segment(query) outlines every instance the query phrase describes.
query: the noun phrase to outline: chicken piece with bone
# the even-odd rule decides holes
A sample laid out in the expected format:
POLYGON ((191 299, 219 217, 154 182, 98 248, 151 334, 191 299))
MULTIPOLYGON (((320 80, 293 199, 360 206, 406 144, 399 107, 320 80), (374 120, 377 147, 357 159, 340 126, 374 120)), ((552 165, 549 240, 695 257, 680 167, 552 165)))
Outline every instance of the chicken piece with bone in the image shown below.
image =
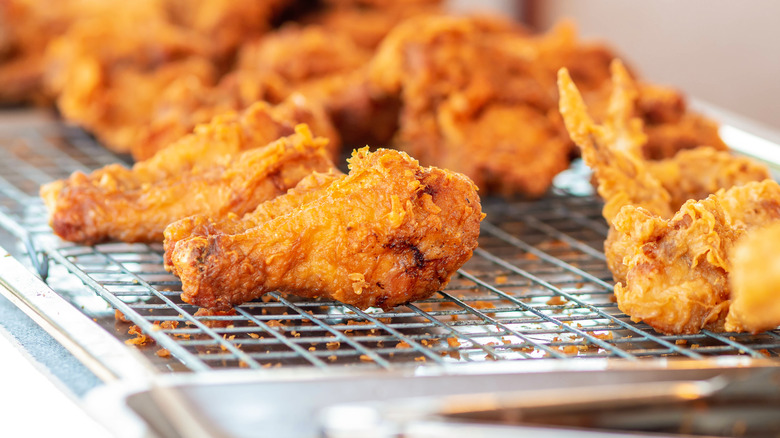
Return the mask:
POLYGON ((206 225, 190 236, 182 235, 179 229, 194 230, 191 219, 171 224, 166 230, 166 236, 176 238, 175 242, 166 242, 168 269, 181 278, 184 301, 206 308, 226 309, 257 298, 268 292, 277 290, 304 297, 334 299, 362 309, 373 306, 388 309, 412 301, 426 298, 446 285, 452 276, 471 256, 476 247, 482 213, 476 186, 463 175, 435 168, 420 167, 417 161, 398 151, 382 149, 372 153, 364 148, 355 152, 350 160, 350 173, 339 177, 305 181, 305 185, 262 206, 241 221, 248 229, 206 225))

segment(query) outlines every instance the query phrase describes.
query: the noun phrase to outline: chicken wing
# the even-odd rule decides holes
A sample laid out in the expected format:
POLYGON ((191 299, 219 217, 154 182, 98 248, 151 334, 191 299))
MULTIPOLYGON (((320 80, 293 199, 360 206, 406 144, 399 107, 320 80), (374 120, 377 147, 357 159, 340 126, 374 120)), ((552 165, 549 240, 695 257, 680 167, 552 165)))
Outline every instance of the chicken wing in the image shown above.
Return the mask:
POLYGON ((738 243, 731 254, 732 269, 729 280, 731 291, 731 304, 725 323, 726 330, 740 332, 745 331, 755 333, 776 328, 780 325, 780 274, 780 253, 778 253, 778 242, 780 242, 780 222, 767 227, 755 230, 738 243))
MULTIPOLYGON (((311 298, 320 297, 333 299, 362 308, 375 306, 387 309, 411 301, 427 297, 445 285, 456 270, 470 258, 476 245, 482 213, 476 187, 465 176, 434 168, 424 168, 402 152, 384 149, 373 153, 364 148, 355 152, 350 160, 350 173, 317 191, 320 195, 294 208, 243 232, 235 234, 216 233, 205 236, 197 235, 179 240, 169 257, 171 270, 182 279, 183 300, 201 307, 223 309, 257 298, 266 292, 277 290, 311 298)), ((281 198, 294 197, 303 195, 292 193, 281 198)))
POLYGON ((629 75, 618 61, 612 66, 614 89, 604 125, 598 125, 588 116, 586 107, 575 86, 564 69, 559 75, 561 113, 574 141, 582 148, 583 159, 594 169, 599 194, 606 200, 603 214, 611 226, 604 246, 608 265, 616 280, 615 293, 619 308, 636 321, 644 321, 659 332, 670 334, 695 333, 703 329, 723 331, 730 311, 731 288, 728 281, 731 268, 730 254, 740 239, 755 228, 780 220, 780 186, 770 179, 767 168, 746 158, 735 158, 724 152, 705 147, 682 151, 670 159, 653 162, 642 159, 642 147, 645 140, 640 119, 633 117, 637 91, 629 75))
POLYGON ((239 215, 251 211, 260 203, 284 193, 313 171, 324 171, 332 167, 326 148, 327 140, 313 137, 305 124, 293 131, 287 119, 277 120, 272 108, 264 103, 258 103, 241 115, 229 114, 215 118, 210 124, 199 126, 195 131, 152 159, 138 163, 130 170, 117 164, 108 166, 87 175, 76 171, 70 178, 45 185, 41 189, 41 194, 51 214, 51 224, 56 234, 67 240, 89 244, 111 239, 133 242, 162 241, 164 228, 173 221, 201 212, 216 216, 232 213, 239 215))
MULTIPOLYGON (((641 119, 634 116, 638 92, 635 84, 621 62, 617 61, 612 65, 613 90, 604 124, 598 126, 589 115, 585 103, 565 69, 559 72, 560 110, 572 139, 581 148, 583 159, 594 170, 598 192, 605 202, 603 214, 608 223, 612 224, 619 211, 626 205, 640 207, 657 216, 668 220, 686 200, 701 199, 718 190, 770 178, 766 167, 745 158, 736 158, 724 151, 715 151, 711 148, 701 148, 681 152, 673 158, 654 162, 643 159, 643 147, 646 140, 641 119)), ((623 261, 633 243, 624 240, 625 234, 617 235, 611 227, 605 246, 608 265, 617 283, 626 280, 626 266, 623 261)))

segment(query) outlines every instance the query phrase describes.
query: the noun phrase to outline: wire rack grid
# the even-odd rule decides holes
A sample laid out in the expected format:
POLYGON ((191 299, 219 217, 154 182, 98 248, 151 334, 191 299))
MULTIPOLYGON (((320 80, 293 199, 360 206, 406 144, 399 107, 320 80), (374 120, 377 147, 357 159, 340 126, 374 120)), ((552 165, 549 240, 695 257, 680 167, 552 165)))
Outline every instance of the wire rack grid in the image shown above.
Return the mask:
MULTIPOLYGON (((780 331, 753 335, 704 331, 696 335, 662 336, 646 325, 633 323, 616 305, 602 247, 608 228, 601 217, 601 202, 591 195, 577 196, 560 188, 538 202, 483 199, 484 219, 478 249, 445 289, 431 297, 385 312, 375 309, 363 310, 337 302, 308 300, 275 292, 223 314, 206 313, 180 300, 180 281, 163 269, 162 245, 110 243, 93 246, 71 245, 53 236, 46 222, 46 212, 37 194, 41 184, 69 175, 73 171, 87 171, 123 159, 105 150, 82 131, 52 121, 34 126, 0 130, 0 224, 19 239, 19 252, 31 255, 32 267, 48 279, 48 285, 121 340, 134 345, 163 370, 203 372, 214 369, 237 368, 255 369, 294 366, 326 369, 344 366, 387 369, 412 366, 450 366, 465 362, 615 358, 634 360, 656 357, 702 359, 716 355, 744 355, 759 358, 780 356, 780 331)), ((587 183, 586 177, 575 176, 573 180, 587 183)))

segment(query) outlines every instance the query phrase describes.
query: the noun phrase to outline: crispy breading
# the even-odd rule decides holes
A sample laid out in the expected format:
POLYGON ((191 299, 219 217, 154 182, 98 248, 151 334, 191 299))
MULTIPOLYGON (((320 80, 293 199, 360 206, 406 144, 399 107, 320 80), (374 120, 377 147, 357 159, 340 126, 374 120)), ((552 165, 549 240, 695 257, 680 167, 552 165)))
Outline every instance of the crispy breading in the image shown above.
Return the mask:
POLYGON ((725 151, 720 151, 708 146, 703 146, 692 149, 681 150, 673 158, 654 161, 644 161, 649 173, 657 180, 670 195, 670 206, 672 210, 676 210, 689 199, 703 199, 721 189, 736 186, 740 186, 753 181, 761 181, 771 178, 770 172, 766 166, 746 157, 735 156, 725 151))
MULTIPOLYGON (((770 179, 722 190, 701 201, 687 201, 671 219, 665 219, 630 205, 623 208, 613 222, 618 241, 625 243, 626 284, 619 283, 614 287, 619 307, 635 321, 644 321, 659 332, 670 334, 691 334, 706 328, 715 331, 759 331, 772 328, 780 324, 777 311, 780 305, 780 297, 775 293, 771 282, 761 284, 753 279, 759 268, 747 264, 759 260, 747 248, 754 248, 767 258, 763 263, 771 263, 773 251, 762 249, 755 239, 760 239, 762 227, 780 224, 780 185, 770 179), (761 312, 751 313, 759 305, 767 306, 761 312)), ((768 269, 764 276, 773 274, 768 269)))
POLYGON ((731 268, 728 254, 744 233, 743 229, 732 226, 728 215, 713 196, 701 201, 687 201, 671 219, 663 219, 643 209, 629 205, 623 208, 613 222, 616 232, 627 237, 621 241, 631 242, 626 254, 626 281, 615 285, 615 293, 619 308, 636 322, 643 321, 661 333, 672 334, 693 334, 704 328, 721 332, 729 309, 730 291, 727 274, 731 268))
MULTIPOLYGON (((234 235, 218 232, 204 236, 197 235, 179 240, 169 257, 171 270, 182 279, 183 300, 201 307, 223 309, 257 298, 266 292, 277 290, 311 298, 319 297, 333 299, 362 308, 375 306, 387 309, 411 301, 425 298, 446 285, 456 270, 470 258, 476 246, 482 214, 476 185, 460 174, 434 168, 424 168, 404 153, 385 149, 372 153, 364 148, 355 152, 350 161, 350 173, 318 190, 319 196, 254 227, 234 235)), ((283 197, 310 196, 302 193, 292 193, 283 197)))
POLYGON ((264 103, 258 103, 241 115, 229 114, 215 118, 210 124, 198 126, 195 131, 151 159, 138 163, 130 169, 115 164, 97 170, 88 175, 77 171, 67 179, 43 185, 41 194, 50 212, 50 222, 55 233, 66 240, 90 244, 112 239, 130 242, 147 242, 162 241, 165 227, 176 220, 198 213, 207 213, 216 217, 232 213, 240 215, 253 210, 260 203, 284 193, 313 171, 324 171, 333 166, 326 149, 327 139, 313 138, 307 126, 301 124, 294 134, 287 120, 276 120, 270 107, 264 103))
POLYGON ((730 256, 732 267, 729 279, 731 290, 731 304, 725 325, 726 331, 749 332, 756 333, 777 328, 780 324, 780 255, 778 243, 780 240, 780 223, 775 223, 767 227, 754 230, 737 244, 730 256))
POLYGON ((201 236, 206 237, 213 234, 237 234, 248 230, 272 219, 287 213, 305 204, 313 201, 321 196, 321 191, 340 178, 343 174, 336 169, 331 169, 326 173, 314 172, 300 181, 294 188, 288 190, 286 194, 262 203, 253 211, 242 216, 232 213, 218 217, 205 214, 198 214, 187 217, 172 223, 164 229, 164 264, 167 270, 171 271, 175 268, 170 260, 178 242, 194 236, 201 236))
MULTIPOLYGON (((134 158, 138 160, 149 158, 160 150, 187 133, 196 125, 226 111, 240 111, 256 101, 281 102, 306 84, 311 88, 320 79, 352 72, 361 67, 369 59, 369 53, 354 44, 348 37, 338 34, 330 34, 320 27, 312 25, 307 27, 289 26, 263 38, 245 43, 239 51, 237 65, 233 70, 216 83, 193 76, 184 76, 168 86, 155 102, 150 113, 148 126, 134 126, 137 136, 131 149, 134 158)), ((307 98, 320 104, 329 113, 336 110, 327 105, 336 98, 305 90, 307 98)), ((335 152, 339 149, 340 137, 336 132, 327 134, 335 152)), ((360 85, 355 82, 348 84, 352 90, 360 85)))

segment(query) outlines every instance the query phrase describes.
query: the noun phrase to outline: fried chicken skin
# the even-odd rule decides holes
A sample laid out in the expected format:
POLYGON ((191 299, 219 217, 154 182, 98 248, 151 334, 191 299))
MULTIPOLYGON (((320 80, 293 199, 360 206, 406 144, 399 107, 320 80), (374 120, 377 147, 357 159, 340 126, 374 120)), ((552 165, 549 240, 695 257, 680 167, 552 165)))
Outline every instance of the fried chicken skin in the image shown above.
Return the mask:
POLYGON ((109 240, 132 242, 149 242, 162 241, 164 228, 173 221, 202 212, 216 217, 232 213, 240 215, 253 210, 260 203, 284 193, 313 171, 324 171, 332 167, 326 147, 327 140, 313 137, 305 124, 294 131, 287 121, 274 120, 273 108, 264 103, 258 103, 241 115, 229 114, 215 118, 210 124, 199 126, 195 131, 153 158, 136 164, 131 170, 116 164, 107 166, 88 175, 77 171, 67 179, 43 185, 41 195, 50 213, 50 223, 55 233, 66 240, 88 244, 109 240))
POLYGON ((293 188, 288 190, 286 194, 262 203, 253 211, 242 216, 231 213, 220 217, 204 214, 196 214, 177 221, 169 225, 164 232, 164 264, 167 270, 174 272, 171 257, 178 243, 191 237, 196 236, 206 237, 218 234, 239 234, 298 208, 321 197, 322 191, 334 182, 342 178, 343 174, 338 169, 330 169, 327 173, 315 172, 304 178, 293 188))
POLYGON ((738 243, 731 254, 732 268, 729 279, 731 290, 731 304, 725 323, 726 331, 756 333, 777 328, 780 324, 780 255, 777 244, 780 240, 780 223, 775 223, 767 227, 756 229, 738 243))
POLYGON ((350 172, 317 192, 316 198, 300 204, 287 197, 303 196, 294 192, 275 201, 298 206, 252 228, 236 234, 216 233, 205 236, 196 235, 178 241, 170 256, 170 269, 182 279, 182 298, 187 302, 206 308, 225 309, 256 298, 267 292, 277 290, 311 298, 319 297, 337 300, 362 308, 377 306, 386 309, 429 296, 447 284, 454 272, 470 258, 476 246, 482 214, 476 186, 467 178, 459 174, 435 168, 425 168, 402 152, 382 149, 372 153, 364 148, 355 152, 350 160, 350 172))
POLYGON ((689 199, 703 199, 721 189, 736 186, 740 186, 752 181, 761 181, 772 178, 767 167, 747 157, 734 156, 727 152, 717 150, 708 146, 701 146, 693 149, 685 149, 678 152, 674 157, 668 159, 644 161, 648 171, 670 195, 670 206, 672 210, 676 210, 689 199))

